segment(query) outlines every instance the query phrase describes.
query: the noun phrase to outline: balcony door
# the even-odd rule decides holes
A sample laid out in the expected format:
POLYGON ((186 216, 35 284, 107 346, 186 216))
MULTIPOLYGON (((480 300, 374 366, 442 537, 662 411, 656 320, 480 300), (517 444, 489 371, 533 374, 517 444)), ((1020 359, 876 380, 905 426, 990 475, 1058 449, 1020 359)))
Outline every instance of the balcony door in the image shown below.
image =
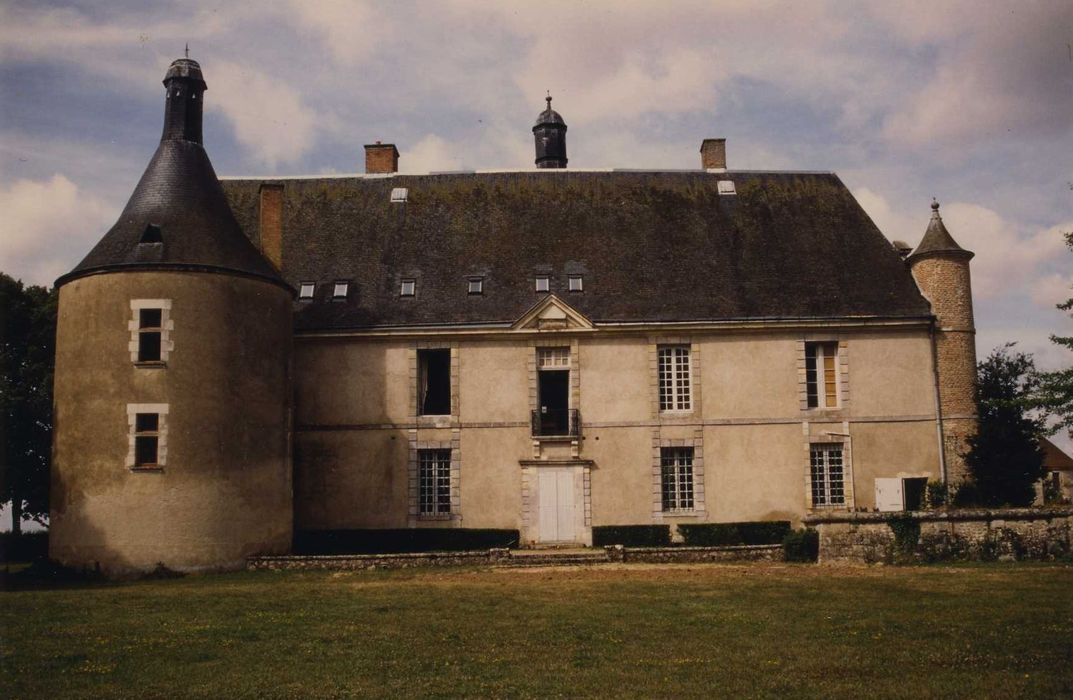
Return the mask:
POLYGON ((538 373, 538 396, 540 416, 540 435, 569 435, 569 400, 570 374, 569 370, 556 370, 544 369, 538 373))

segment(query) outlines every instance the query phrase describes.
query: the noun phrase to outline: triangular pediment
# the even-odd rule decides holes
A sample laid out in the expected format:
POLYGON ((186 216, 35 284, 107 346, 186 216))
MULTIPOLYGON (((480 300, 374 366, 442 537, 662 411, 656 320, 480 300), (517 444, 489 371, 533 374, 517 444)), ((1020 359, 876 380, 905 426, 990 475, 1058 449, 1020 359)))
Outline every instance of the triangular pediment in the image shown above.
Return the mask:
POLYGON ((550 294, 535 304, 512 325, 512 330, 590 330, 594 328, 592 322, 582 314, 554 294, 550 294))

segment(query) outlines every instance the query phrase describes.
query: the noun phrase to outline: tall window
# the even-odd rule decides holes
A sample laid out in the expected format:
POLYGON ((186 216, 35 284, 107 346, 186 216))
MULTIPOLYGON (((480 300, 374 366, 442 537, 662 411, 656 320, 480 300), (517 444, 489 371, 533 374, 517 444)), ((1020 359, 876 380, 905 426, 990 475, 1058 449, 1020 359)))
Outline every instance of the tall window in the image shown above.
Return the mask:
POLYGON ((156 413, 136 413, 135 418, 135 459, 134 466, 137 468, 158 467, 160 415, 156 413))
POLYGON ((162 317, 162 309, 156 308, 143 308, 138 310, 138 362, 161 362, 161 341, 163 328, 162 317))
POLYGON ((451 492, 450 477, 451 449, 423 449, 418 451, 419 512, 420 516, 449 516, 451 512, 451 492))
POLYGON ((843 450, 841 444, 818 444, 811 446, 810 452, 811 484, 812 502, 813 506, 836 506, 845 504, 843 450))
POLYGON ((690 447, 666 447, 661 449, 661 479, 662 507, 664 512, 683 511, 689 511, 694 509, 694 490, 693 463, 694 449, 690 447))
POLYGON ((821 343, 807 343, 805 347, 807 407, 812 408, 838 408, 838 382, 837 361, 838 345, 835 341, 821 343))
POLYGON ((691 378, 690 347, 686 345, 677 346, 660 346, 658 351, 659 406, 661 411, 691 410, 691 378))
POLYGON ((418 350, 418 415, 451 415, 451 362, 449 349, 418 350))

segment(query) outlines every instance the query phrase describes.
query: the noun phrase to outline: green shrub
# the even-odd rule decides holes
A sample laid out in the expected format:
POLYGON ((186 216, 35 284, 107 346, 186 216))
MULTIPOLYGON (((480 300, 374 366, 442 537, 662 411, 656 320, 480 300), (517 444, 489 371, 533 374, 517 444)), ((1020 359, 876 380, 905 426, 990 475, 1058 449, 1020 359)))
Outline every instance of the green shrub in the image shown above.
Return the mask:
POLYGON ((980 507, 981 501, 979 491, 974 483, 970 481, 963 481, 956 487, 950 500, 955 507, 967 508, 968 507, 980 507))
POLYGON ((785 561, 792 562, 814 562, 818 561, 819 545, 819 539, 817 530, 807 528, 803 528, 799 530, 788 532, 783 539, 782 543, 785 561))
POLYGON ((727 546, 780 544, 791 529, 789 521, 762 521, 758 522, 724 523, 683 524, 677 526, 687 546, 727 546))
POLYGON ((293 551, 297 554, 308 555, 406 553, 438 551, 462 551, 517 547, 520 540, 519 530, 496 529, 429 528, 411 528, 407 529, 380 529, 295 531, 293 551))
POLYGON ((925 493, 926 507, 931 509, 940 508, 946 505, 949 499, 949 490, 947 484, 940 480, 930 480, 927 484, 925 493))
POLYGON ((623 526, 601 526, 593 527, 593 546, 621 545, 635 547, 645 547, 666 546, 670 545, 670 527, 666 525, 625 525, 623 526))
POLYGON ((921 534, 920 522, 909 514, 898 514, 888 517, 887 522, 895 537, 895 543, 896 553, 902 555, 912 555, 916 550, 921 534))

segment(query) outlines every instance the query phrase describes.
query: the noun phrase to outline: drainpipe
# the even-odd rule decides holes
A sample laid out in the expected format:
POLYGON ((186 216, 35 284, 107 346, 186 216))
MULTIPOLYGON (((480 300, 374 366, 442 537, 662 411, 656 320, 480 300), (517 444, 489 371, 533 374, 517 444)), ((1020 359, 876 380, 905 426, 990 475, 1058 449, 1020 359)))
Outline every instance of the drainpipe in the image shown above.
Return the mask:
POLYGON ((940 379, 938 363, 936 324, 936 319, 933 315, 929 330, 931 344, 935 390, 936 427, 939 452, 940 473, 943 484, 949 486, 947 479, 947 470, 945 460, 944 440, 940 386, 940 379))

